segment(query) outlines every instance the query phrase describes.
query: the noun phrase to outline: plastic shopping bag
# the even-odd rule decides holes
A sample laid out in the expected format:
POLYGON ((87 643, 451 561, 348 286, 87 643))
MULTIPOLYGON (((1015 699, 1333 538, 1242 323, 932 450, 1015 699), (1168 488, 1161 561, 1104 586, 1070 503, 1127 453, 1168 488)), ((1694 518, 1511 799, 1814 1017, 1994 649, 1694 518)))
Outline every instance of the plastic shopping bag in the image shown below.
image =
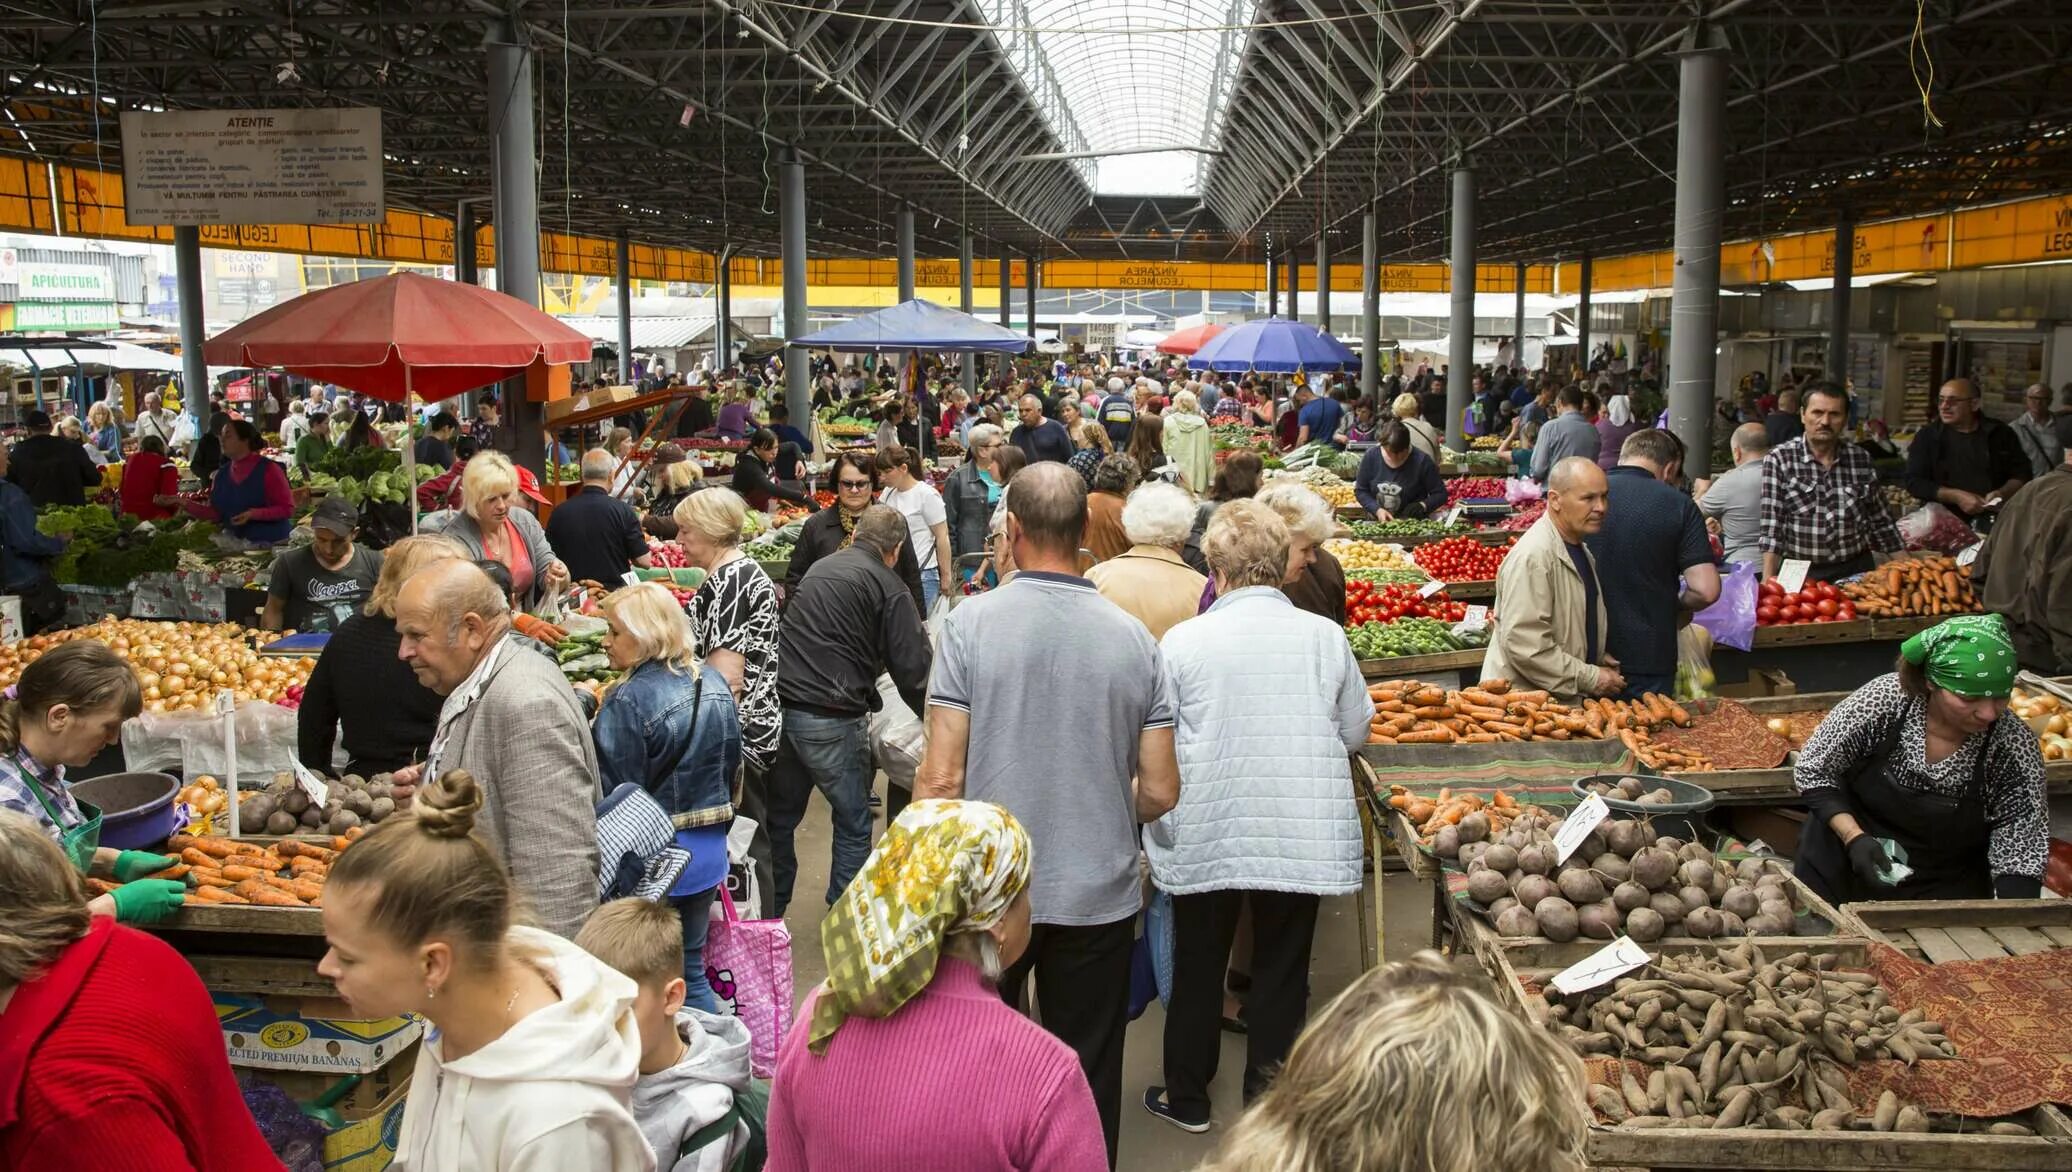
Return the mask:
POLYGON ((1732 571, 1723 577, 1721 593, 1717 601, 1695 616, 1692 626, 1704 628, 1716 643, 1742 651, 1751 650, 1756 627, 1756 609, 1760 583, 1760 573, 1756 563, 1734 563, 1732 571))
POLYGON ((722 1013, 730 1013, 741 1019, 751 1035, 751 1069, 756 1078, 773 1078, 779 1050, 791 1024, 794 986, 790 936, 782 919, 741 920, 724 884, 720 890, 722 915, 711 923, 704 956, 707 975, 722 1013))
POLYGON ((1908 548, 1954 554, 1978 542, 1978 534, 1963 518, 1939 503, 1930 503, 1898 519, 1897 527, 1908 548))
POLYGON ((1681 701, 1693 701, 1714 695, 1715 675, 1710 663, 1713 638, 1706 628, 1694 622, 1678 631, 1678 662, 1673 689, 1674 699, 1681 701))

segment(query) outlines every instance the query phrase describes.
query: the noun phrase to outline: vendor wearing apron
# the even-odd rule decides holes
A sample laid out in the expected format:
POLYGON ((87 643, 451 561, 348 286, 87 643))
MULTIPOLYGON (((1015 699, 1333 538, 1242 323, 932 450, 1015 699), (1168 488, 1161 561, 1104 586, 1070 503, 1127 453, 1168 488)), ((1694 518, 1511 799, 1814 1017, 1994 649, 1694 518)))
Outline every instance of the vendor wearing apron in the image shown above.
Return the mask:
POLYGON ((142 710, 138 680, 127 663, 101 641, 83 639, 59 645, 33 661, 0 699, 0 808, 26 816, 57 841, 82 875, 113 879, 123 886, 90 902, 90 911, 128 923, 152 923, 169 915, 183 903, 186 884, 173 880, 144 878, 177 863, 177 859, 155 853, 99 847, 101 811, 73 797, 63 777, 66 766, 84 766, 117 740, 122 722, 142 710))
POLYGON ((2037 898, 2049 846, 2043 765, 2037 737, 2007 710, 2018 663, 2000 615, 1955 617, 1904 642, 1896 673, 1876 677, 1837 705, 1803 746, 1795 770, 1795 784, 1809 806, 1795 865, 1795 874, 1828 901, 2037 898))

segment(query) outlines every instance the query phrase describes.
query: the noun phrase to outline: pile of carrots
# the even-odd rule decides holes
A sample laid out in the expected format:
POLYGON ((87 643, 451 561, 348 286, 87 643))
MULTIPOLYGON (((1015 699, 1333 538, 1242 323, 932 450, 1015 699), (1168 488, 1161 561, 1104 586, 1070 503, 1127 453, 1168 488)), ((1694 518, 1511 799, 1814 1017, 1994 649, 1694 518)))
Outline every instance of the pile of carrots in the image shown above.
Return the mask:
POLYGON ((1413 680, 1388 680, 1368 687, 1376 712, 1370 723, 1369 744, 1444 744, 1586 739, 1595 740, 1672 724, 1688 727, 1692 719, 1686 710, 1668 698, 1652 693, 1637 701, 1584 700, 1573 706, 1553 701, 1546 691, 1514 690, 1507 680, 1483 680, 1474 687, 1451 690, 1413 680))
POLYGON ((190 888, 188 899, 194 903, 310 908, 322 906, 322 889, 332 861, 363 832, 357 827, 354 832, 331 838, 329 846, 294 838, 284 838, 263 843, 213 836, 173 835, 168 841, 168 852, 177 854, 181 862, 149 877, 186 881, 190 888))
POLYGON ((1426 798, 1413 793, 1402 785, 1391 785, 1388 806, 1402 812, 1422 840, 1427 840, 1444 825, 1458 825, 1466 815, 1480 812, 1489 821, 1485 838, 1492 841, 1507 830, 1510 822, 1522 812, 1523 807, 1507 792, 1499 791, 1488 797, 1470 792, 1455 793, 1451 788, 1441 789, 1435 798, 1426 798))
POLYGON ((1860 614, 1891 617, 1936 616, 1975 613, 1981 609, 1972 587, 1968 566, 1960 568, 1952 556, 1937 556, 1895 559, 1865 574, 1861 580, 1841 588, 1860 614))

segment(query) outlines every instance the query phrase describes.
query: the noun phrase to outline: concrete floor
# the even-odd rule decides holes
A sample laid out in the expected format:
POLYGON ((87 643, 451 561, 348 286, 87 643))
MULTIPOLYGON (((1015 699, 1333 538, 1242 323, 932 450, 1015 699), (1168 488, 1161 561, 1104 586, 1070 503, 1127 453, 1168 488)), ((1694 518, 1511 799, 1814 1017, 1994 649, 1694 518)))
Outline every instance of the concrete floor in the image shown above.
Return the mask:
MULTIPOLYGON (((1214 1129, 1200 1136, 1186 1133, 1144 1112, 1140 1100, 1145 1086, 1161 1084, 1163 1012, 1155 1000, 1127 1032, 1119 1167, 1130 1172, 1180 1172, 1194 1167, 1212 1153, 1224 1130, 1241 1112, 1241 1078, 1244 1061, 1244 1038, 1226 1033, 1213 1098, 1214 1129)), ((1359 924, 1355 901, 1348 896, 1323 902, 1311 962, 1312 1013, 1359 975, 1359 924)), ((1430 889, 1400 871, 1383 882, 1387 956, 1398 959, 1430 943, 1430 889)), ((808 895, 795 900, 786 917, 792 936, 795 987, 801 999, 827 975, 819 937, 819 920, 825 909, 818 899, 808 895)), ((815 795, 797 838, 799 873, 795 890, 801 893, 824 893, 830 861, 831 836, 826 805, 815 795)), ((874 836, 884 828, 881 816, 874 825, 874 836)), ((881 795, 885 783, 881 775, 877 782, 881 795)))

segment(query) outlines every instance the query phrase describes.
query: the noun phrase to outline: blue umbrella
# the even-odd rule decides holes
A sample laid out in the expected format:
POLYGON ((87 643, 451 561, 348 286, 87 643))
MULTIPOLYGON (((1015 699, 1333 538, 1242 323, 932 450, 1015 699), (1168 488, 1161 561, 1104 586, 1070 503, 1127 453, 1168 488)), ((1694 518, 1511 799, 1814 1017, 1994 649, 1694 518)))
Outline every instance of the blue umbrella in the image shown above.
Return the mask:
POLYGON ((1222 332, 1205 343, 1189 361, 1190 366, 1205 367, 1221 372, 1240 373, 1248 370, 1273 373, 1291 373, 1297 371, 1339 370, 1360 365, 1358 356, 1342 343, 1314 325, 1276 317, 1248 322, 1222 332))

